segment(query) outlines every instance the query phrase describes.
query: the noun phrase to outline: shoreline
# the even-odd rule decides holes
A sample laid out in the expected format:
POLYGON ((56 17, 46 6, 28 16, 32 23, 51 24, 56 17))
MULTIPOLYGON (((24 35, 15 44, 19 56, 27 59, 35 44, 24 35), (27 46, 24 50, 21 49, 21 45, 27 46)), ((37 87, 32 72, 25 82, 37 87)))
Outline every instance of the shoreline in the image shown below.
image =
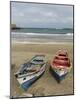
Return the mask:
POLYGON ((57 44, 55 45, 60 44, 71 44, 72 46, 73 42, 67 42, 69 41, 65 42, 58 42, 60 41, 52 42, 54 41, 50 42, 52 41, 49 42, 45 41, 47 42, 41 41, 36 41, 38 42, 30 41, 15 41, 15 40, 10 42, 13 44, 48 44, 46 45, 51 44, 57 44))

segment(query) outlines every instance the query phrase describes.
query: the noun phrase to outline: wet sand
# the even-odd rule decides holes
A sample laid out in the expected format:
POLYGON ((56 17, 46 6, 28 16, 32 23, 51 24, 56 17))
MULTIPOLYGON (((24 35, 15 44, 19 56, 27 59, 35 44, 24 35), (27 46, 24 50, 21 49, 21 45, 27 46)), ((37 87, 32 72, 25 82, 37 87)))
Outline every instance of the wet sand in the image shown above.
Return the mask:
POLYGON ((64 43, 60 44, 62 43, 58 44, 60 43, 52 44, 27 44, 13 43, 11 46, 11 64, 15 64, 12 66, 11 67, 11 96, 15 97, 20 96, 26 96, 26 93, 29 93, 33 95, 34 96, 45 96, 58 95, 62 95, 73 94, 73 67, 71 71, 59 85, 57 82, 49 71, 49 65, 46 66, 46 70, 44 74, 35 82, 29 87, 27 91, 24 91, 20 86, 18 82, 14 76, 14 74, 18 68, 20 64, 21 64, 28 61, 29 60, 35 55, 38 54, 45 54, 46 56, 46 62, 48 62, 48 60, 51 60, 55 53, 60 49, 66 49, 68 51, 71 62, 73 62, 73 44, 71 43, 64 43))

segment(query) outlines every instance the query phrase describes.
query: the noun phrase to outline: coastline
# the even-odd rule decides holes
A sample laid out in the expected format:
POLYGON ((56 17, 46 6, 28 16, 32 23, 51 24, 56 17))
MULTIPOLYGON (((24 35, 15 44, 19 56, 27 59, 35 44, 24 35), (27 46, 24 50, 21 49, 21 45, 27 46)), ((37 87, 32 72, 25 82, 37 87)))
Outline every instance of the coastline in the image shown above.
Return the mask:
POLYGON ((43 96, 56 95, 60 95, 73 94, 73 67, 71 71, 62 82, 61 84, 58 84, 54 78, 49 71, 49 66, 46 67, 46 70, 43 76, 39 79, 33 84, 30 87, 27 91, 22 90, 22 89, 14 76, 14 74, 17 70, 20 65, 21 64, 28 61, 29 60, 35 55, 38 54, 44 54, 46 56, 45 60, 46 62, 52 59, 52 58, 56 52, 60 49, 66 49, 69 54, 70 59, 73 64, 73 46, 72 42, 65 42, 67 43, 63 42, 64 43, 60 42, 55 42, 57 43, 53 42, 51 44, 51 41, 48 45, 48 43, 45 44, 44 42, 38 43, 34 43, 34 44, 30 42, 31 43, 23 42, 25 43, 21 42, 23 43, 19 42, 21 43, 13 42, 12 40, 12 44, 11 49, 12 49, 11 54, 12 58, 11 56, 12 65, 13 64, 16 66, 14 67, 11 66, 12 78, 11 80, 12 86, 13 87, 11 91, 13 91, 10 93, 14 96, 23 96, 27 93, 29 93, 35 96, 43 96))
POLYGON ((49 42, 45 41, 47 42, 41 41, 42 42, 38 41, 40 42, 27 41, 15 41, 15 40, 11 42, 13 46, 14 43, 14 45, 17 44, 48 44, 46 45, 51 44, 57 44, 55 45, 60 44, 66 44, 64 45, 69 44, 74 44, 71 42, 57 42, 59 41, 55 42, 51 41, 49 42))

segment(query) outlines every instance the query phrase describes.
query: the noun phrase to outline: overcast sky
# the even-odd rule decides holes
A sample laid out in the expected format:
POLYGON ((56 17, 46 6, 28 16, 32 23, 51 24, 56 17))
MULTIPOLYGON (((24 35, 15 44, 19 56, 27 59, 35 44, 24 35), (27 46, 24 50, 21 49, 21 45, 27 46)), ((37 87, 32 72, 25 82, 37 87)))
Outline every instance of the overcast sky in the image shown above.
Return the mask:
POLYGON ((58 5, 44 4, 27 3, 14 2, 11 2, 11 23, 15 23, 17 26, 22 27, 33 27, 40 28, 38 27, 43 28, 73 28, 73 6, 58 5))

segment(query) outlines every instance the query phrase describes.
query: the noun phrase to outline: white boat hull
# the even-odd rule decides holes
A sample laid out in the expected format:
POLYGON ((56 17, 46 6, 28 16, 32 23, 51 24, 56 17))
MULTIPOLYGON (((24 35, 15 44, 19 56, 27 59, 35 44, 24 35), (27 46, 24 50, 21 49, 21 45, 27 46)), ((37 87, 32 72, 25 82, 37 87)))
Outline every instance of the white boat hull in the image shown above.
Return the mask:
POLYGON ((70 68, 64 69, 59 71, 59 69, 57 70, 52 67, 50 67, 50 69, 53 75, 58 82, 62 82, 60 81, 63 80, 65 77, 70 71, 72 67, 71 65, 70 68))
POLYGON ((33 74, 34 75, 29 75, 24 77, 18 78, 17 79, 19 83, 24 90, 27 90, 31 84, 41 76, 45 71, 45 65, 47 64, 44 64, 37 73, 33 74))

